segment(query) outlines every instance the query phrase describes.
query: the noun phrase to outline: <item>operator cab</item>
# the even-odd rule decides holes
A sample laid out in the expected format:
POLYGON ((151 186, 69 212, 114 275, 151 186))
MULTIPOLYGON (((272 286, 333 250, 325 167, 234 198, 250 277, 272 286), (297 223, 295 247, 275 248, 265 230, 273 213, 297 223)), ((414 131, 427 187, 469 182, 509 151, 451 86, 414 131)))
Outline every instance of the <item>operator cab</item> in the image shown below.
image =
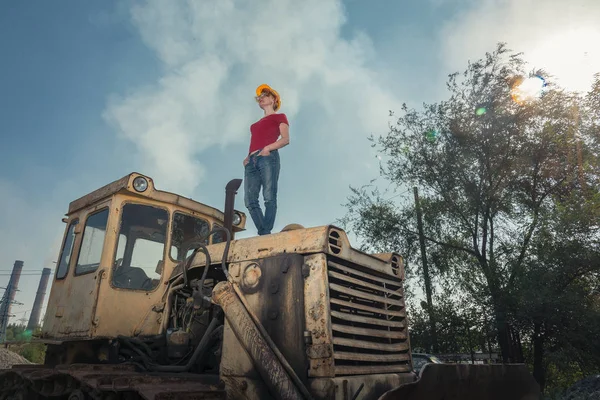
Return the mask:
MULTIPOLYGON (((212 228, 225 226, 227 218, 223 212, 185 197, 155 189, 152 178, 136 173, 132 173, 71 203, 65 221, 67 225, 57 265, 55 278, 50 295, 42 332, 43 338, 77 338, 102 336, 104 331, 114 333, 115 329, 126 335, 133 334, 126 327, 135 326, 139 333, 158 333, 159 321, 143 313, 161 300, 168 280, 177 264, 192 253, 202 237, 202 244, 214 244, 226 239, 221 233, 208 236, 212 228), (114 321, 107 320, 99 325, 99 317, 118 312, 114 321), (119 320, 126 323, 116 324, 119 320)), ((244 213, 231 209, 231 234, 244 230, 246 219, 244 213)))

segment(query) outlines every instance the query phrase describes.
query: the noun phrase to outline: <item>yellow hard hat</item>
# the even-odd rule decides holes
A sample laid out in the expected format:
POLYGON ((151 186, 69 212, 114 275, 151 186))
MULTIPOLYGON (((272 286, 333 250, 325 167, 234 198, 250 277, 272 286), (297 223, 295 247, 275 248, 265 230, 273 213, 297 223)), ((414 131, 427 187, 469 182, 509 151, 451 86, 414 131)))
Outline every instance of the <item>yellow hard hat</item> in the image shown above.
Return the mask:
POLYGON ((256 88, 256 96, 259 96, 263 91, 267 91, 271 93, 275 96, 275 105, 274 109, 277 110, 281 107, 281 98, 277 91, 276 91, 266 84, 262 84, 256 88))

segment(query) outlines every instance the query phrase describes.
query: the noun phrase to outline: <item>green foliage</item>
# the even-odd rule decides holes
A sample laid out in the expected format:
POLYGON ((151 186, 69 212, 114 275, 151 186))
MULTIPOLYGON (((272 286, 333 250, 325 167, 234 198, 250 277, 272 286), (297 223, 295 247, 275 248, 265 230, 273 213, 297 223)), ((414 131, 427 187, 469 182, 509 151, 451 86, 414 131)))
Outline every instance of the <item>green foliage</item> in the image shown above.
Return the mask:
MULTIPOLYGON (((547 72, 539 71, 525 72, 523 55, 511 53, 503 44, 482 59, 468 64, 464 73, 449 75, 447 100, 415 110, 404 105, 396 123, 385 136, 371 139, 384 158, 380 175, 399 193, 413 186, 419 187, 430 271, 437 291, 434 304, 440 348, 450 351, 472 349, 473 341, 479 343, 478 349, 497 347, 506 361, 528 361, 542 387, 547 380, 552 389, 571 382, 582 374, 594 373, 600 364, 600 349, 596 338, 600 336, 600 177, 599 171, 600 115, 600 73, 587 94, 572 93, 557 86, 547 72), (541 94, 526 98, 516 90, 526 77, 544 76, 547 85, 541 94), (464 325, 471 325, 471 343, 465 343, 459 333, 464 325), (484 316, 476 321, 468 319, 475 315, 484 316)), ((353 189, 346 205, 348 212, 340 223, 361 238, 365 251, 401 251, 407 262, 407 278, 420 286, 422 276, 414 205, 412 201, 399 202, 368 186, 353 189)), ((412 341, 424 341, 428 334, 427 313, 411 306, 412 341)))
MULTIPOLYGON (((482 310, 481 306, 471 302, 467 296, 453 298, 451 290, 446 290, 440 295, 435 297, 434 301, 435 307, 434 311, 438 338, 439 354, 450 354, 461 353, 465 354, 476 353, 497 353, 497 348, 493 347, 493 323, 482 310)), ((422 302, 420 307, 415 305, 409 306, 410 333, 411 345, 413 349, 427 349, 429 337, 429 323, 426 303, 422 302)))
MULTIPOLYGON (((39 364, 43 364, 45 356, 46 346, 42 343, 18 343, 20 344, 10 345, 10 350, 19 354, 31 362, 39 364)), ((29 342, 38 335, 39 337, 40 330, 38 329, 34 332, 27 330, 24 325, 9 324, 7 327, 6 337, 8 342, 29 342)))
POLYGON ((17 353, 24 357, 28 360, 34 363, 38 364, 42 364, 44 363, 46 347, 43 343, 32 343, 24 345, 17 350, 17 353))

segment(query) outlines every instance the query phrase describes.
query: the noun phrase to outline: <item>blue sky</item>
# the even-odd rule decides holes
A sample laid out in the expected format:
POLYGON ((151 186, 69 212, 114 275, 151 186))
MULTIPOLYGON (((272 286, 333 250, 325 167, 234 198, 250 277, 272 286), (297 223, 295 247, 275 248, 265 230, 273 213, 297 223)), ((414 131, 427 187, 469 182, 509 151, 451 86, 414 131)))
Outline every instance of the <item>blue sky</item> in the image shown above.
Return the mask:
MULTIPOLYGON (((0 253, 1 271, 9 271, 15 259, 25 260, 25 270, 39 270, 55 261, 64 227, 60 220, 71 200, 136 170, 154 177, 157 185, 221 208, 226 181, 243 175, 242 163, 248 144, 248 126, 261 115, 251 96, 255 86, 269 82, 283 95, 283 109, 290 119, 291 145, 281 151, 282 163, 277 230, 292 222, 313 226, 331 223, 345 214, 341 205, 348 194, 348 185, 362 185, 377 175, 377 158, 366 139, 371 134, 386 134, 389 109, 398 110, 403 101, 416 106, 443 98, 446 75, 464 68, 468 60, 481 57, 499 41, 507 41, 511 48, 524 52, 533 65, 550 69, 570 88, 582 88, 599 69, 600 5, 591 0, 576 0, 567 5, 557 0, 500 0, 342 1, 305 0, 223 1, 214 6, 190 1, 115 1, 87 2, 67 0, 60 2, 3 2, 0 6, 0 135, 0 253)), ((30 309, 39 276, 28 275, 21 278, 17 319, 30 309)), ((235 206, 245 211, 241 192, 235 206)), ((0 272, 0 285, 6 285, 6 272, 0 272)), ((255 234, 251 221, 246 236, 255 234)))

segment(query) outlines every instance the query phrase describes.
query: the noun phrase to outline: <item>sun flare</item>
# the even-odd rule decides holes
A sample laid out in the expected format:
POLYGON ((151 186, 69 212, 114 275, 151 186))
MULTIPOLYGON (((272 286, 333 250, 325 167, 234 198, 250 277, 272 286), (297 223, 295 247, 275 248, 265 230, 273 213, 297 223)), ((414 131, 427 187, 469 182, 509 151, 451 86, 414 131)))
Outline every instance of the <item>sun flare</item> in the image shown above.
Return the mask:
POLYGON ((559 85, 569 90, 585 92, 589 89, 595 73, 600 73, 600 28, 588 26, 583 26, 578 28, 560 32, 547 37, 526 54, 531 68, 541 68, 553 75, 559 85))

